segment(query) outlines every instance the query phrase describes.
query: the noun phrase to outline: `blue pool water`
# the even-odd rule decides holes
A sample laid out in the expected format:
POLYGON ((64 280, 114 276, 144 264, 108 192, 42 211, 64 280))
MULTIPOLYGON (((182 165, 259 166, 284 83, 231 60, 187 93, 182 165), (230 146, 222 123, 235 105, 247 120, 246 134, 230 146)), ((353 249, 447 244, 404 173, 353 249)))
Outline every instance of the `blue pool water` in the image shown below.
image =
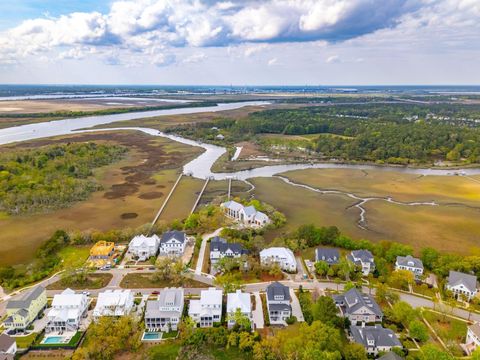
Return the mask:
POLYGON ((143 340, 160 340, 161 338, 161 333, 157 332, 145 332, 143 336, 143 340))
POLYGON ((63 341, 63 337, 61 336, 51 336, 46 338, 45 338, 42 343, 45 344, 55 344, 62 343, 63 341))

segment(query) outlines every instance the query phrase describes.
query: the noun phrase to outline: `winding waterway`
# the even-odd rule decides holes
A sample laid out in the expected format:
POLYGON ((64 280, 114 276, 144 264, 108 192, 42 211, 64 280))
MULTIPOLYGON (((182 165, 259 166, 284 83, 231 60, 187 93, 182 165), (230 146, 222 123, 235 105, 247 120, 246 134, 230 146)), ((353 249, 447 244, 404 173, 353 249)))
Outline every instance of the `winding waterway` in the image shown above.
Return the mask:
POLYGON ((128 127, 101 129, 88 129, 88 128, 120 121, 125 121, 151 117, 166 116, 232 110, 247 106, 260 106, 270 104, 264 101, 248 101, 250 102, 222 103, 214 106, 170 109, 151 111, 95 116, 59 120, 0 129, 0 145, 55 136, 66 135, 81 132, 131 130, 141 131, 150 135, 164 137, 188 145, 200 147, 206 151, 184 166, 184 173, 200 179, 210 178, 216 180, 223 180, 231 178, 245 181, 257 177, 271 177, 289 171, 307 169, 351 169, 384 171, 406 173, 420 175, 452 176, 460 172, 466 175, 480 175, 480 168, 455 169, 456 170, 383 166, 350 164, 318 163, 278 165, 269 165, 256 168, 229 173, 213 173, 211 169, 213 165, 226 151, 224 147, 203 143, 178 136, 161 132, 155 129, 139 127, 128 127))

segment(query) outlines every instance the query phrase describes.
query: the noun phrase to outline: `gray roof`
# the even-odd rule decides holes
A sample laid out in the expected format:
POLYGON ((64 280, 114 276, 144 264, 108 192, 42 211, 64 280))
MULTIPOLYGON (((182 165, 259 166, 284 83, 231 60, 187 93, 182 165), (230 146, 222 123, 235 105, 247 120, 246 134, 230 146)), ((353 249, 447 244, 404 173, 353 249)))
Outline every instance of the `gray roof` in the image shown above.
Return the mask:
POLYGON ((221 253, 225 253, 229 248, 234 254, 238 254, 240 255, 248 253, 248 252, 243 246, 241 243, 229 243, 224 239, 220 237, 216 236, 217 237, 212 238, 210 245, 210 251, 218 251, 221 253))
POLYGON ((343 303, 345 308, 345 314, 354 314, 358 310, 363 307, 367 307, 377 316, 382 317, 383 313, 381 309, 372 296, 362 293, 356 288, 353 288, 343 294, 334 297, 336 303, 343 303))
POLYGON ((245 211, 246 216, 250 216, 255 215, 257 211, 256 210, 254 206, 248 206, 244 208, 244 213, 245 211))
POLYGON ((401 266, 405 266, 418 268, 422 269, 424 268, 423 263, 421 260, 410 255, 406 255, 408 256, 397 256, 396 263, 401 266))
POLYGON ((42 286, 37 286, 31 291, 25 294, 18 300, 10 300, 7 305, 6 309, 28 309, 30 306, 31 302, 38 298, 45 290, 46 289, 42 286))
POLYGON ((367 339, 373 339, 375 348, 379 346, 386 347, 390 347, 401 346, 401 344, 394 332, 392 330, 384 328, 380 325, 370 326, 364 326, 364 327, 352 325, 350 329, 351 334, 354 341, 367 347, 367 339))
POLYGON ((285 301, 290 301, 290 297, 289 288, 286 286, 278 282, 274 282, 269 285, 268 286, 266 290, 267 294, 267 299, 270 300, 275 301, 275 296, 282 295, 283 295, 285 301))
POLYGON ((165 243, 172 239, 175 239, 182 243, 184 243, 186 239, 186 236, 184 232, 173 230, 174 231, 170 231, 163 233, 160 242, 160 244, 165 243))
POLYGON ((462 284, 471 292, 475 292, 477 288, 477 277, 473 275, 463 273, 451 270, 449 273, 448 280, 448 285, 452 287, 455 286, 462 284))
POLYGON ((404 360, 404 358, 395 353, 391 351, 378 358, 378 360, 404 360))
POLYGON ((0 352, 4 352, 8 351, 11 346, 15 343, 15 339, 5 334, 0 334, 0 352))
POLYGON ((275 303, 273 304, 269 304, 268 306, 270 311, 280 311, 291 310, 291 308, 290 304, 280 303, 275 303))
POLYGON ((183 309, 183 289, 179 288, 174 288, 168 289, 168 288, 161 291, 158 300, 151 300, 147 301, 146 305, 145 318, 162 317, 181 316, 182 310, 178 311, 161 311, 159 308, 169 306, 165 304, 173 302, 173 307, 180 307, 180 309, 183 309))
POLYGON ((363 250, 355 250, 351 252, 351 254, 353 257, 361 259, 362 262, 367 263, 365 262, 369 262, 373 263, 374 262, 374 258, 372 254, 369 250, 365 250, 361 249, 363 250))
POLYGON ((330 265, 336 264, 339 262, 340 254, 339 250, 334 248, 317 248, 316 251, 316 261, 324 261, 328 263, 330 265))

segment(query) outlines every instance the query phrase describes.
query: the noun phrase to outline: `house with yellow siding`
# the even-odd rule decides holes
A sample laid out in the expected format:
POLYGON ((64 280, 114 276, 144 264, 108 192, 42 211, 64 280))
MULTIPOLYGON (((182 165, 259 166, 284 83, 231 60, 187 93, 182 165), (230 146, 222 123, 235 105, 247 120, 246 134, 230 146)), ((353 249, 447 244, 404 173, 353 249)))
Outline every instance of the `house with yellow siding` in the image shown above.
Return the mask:
POLYGON ((41 286, 37 286, 31 291, 23 295, 20 299, 10 300, 7 304, 6 309, 7 317, 3 324, 9 333, 24 332, 47 306, 47 297, 45 288, 41 286))
POLYGON ((113 265, 113 258, 115 247, 114 242, 99 241, 91 248, 90 253, 89 261, 91 266, 94 267, 100 268, 107 265, 113 265))

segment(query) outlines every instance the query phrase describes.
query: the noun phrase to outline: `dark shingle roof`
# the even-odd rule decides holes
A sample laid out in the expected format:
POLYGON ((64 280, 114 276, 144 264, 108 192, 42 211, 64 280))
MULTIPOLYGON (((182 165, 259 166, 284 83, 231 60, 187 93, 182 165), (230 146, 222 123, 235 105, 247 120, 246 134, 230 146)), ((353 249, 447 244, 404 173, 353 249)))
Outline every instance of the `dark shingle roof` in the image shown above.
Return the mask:
POLYGON ((338 249, 332 248, 317 248, 316 251, 316 261, 324 261, 328 263, 329 265, 333 264, 337 264, 339 262, 340 254, 338 249))
POLYGON ((290 301, 290 297, 289 288, 286 286, 278 282, 273 282, 268 286, 266 290, 267 292, 267 299, 270 300, 275 300, 275 296, 283 295, 285 301, 290 301))
POLYGON ((448 281, 448 285, 453 287, 462 284, 470 291, 473 292, 477 289, 477 277, 473 275, 463 273, 455 271, 450 271, 449 274, 448 281))
POLYGON ((367 339, 374 339, 374 347, 390 347, 401 346, 401 344, 394 332, 379 325, 371 326, 364 326, 364 327, 352 325, 350 329, 351 334, 354 341, 367 347, 367 339))
POLYGON ((210 251, 218 251, 221 253, 225 253, 229 248, 233 253, 242 255, 247 253, 247 250, 245 250, 242 244, 238 243, 229 243, 224 239, 220 237, 216 237, 212 238, 210 245, 210 251))
POLYGON ((373 297, 367 294, 361 293, 357 288, 353 288, 341 295, 336 296, 335 299, 336 302, 341 302, 345 304, 345 314, 353 314, 359 309, 363 307, 367 307, 377 316, 383 317, 383 313, 379 306, 373 298, 373 297))
POLYGON ((18 300, 10 300, 7 305, 7 309, 25 309, 30 307, 31 302, 39 297, 45 290, 46 289, 42 286, 37 286, 31 291, 25 294, 18 300))
POLYGON ((359 259, 363 262, 365 263, 368 262, 374 262, 374 258, 372 254, 369 250, 355 250, 351 252, 351 254, 354 258, 358 258, 359 259))
POLYGON ((182 243, 184 243, 186 239, 186 236, 184 232, 173 230, 175 231, 170 231, 163 233, 161 238, 160 243, 165 243, 172 239, 175 239, 182 243))
POLYGON ((397 256, 396 263, 401 266, 405 266, 418 268, 423 269, 423 264, 421 260, 410 255, 406 255, 408 256, 397 256))

